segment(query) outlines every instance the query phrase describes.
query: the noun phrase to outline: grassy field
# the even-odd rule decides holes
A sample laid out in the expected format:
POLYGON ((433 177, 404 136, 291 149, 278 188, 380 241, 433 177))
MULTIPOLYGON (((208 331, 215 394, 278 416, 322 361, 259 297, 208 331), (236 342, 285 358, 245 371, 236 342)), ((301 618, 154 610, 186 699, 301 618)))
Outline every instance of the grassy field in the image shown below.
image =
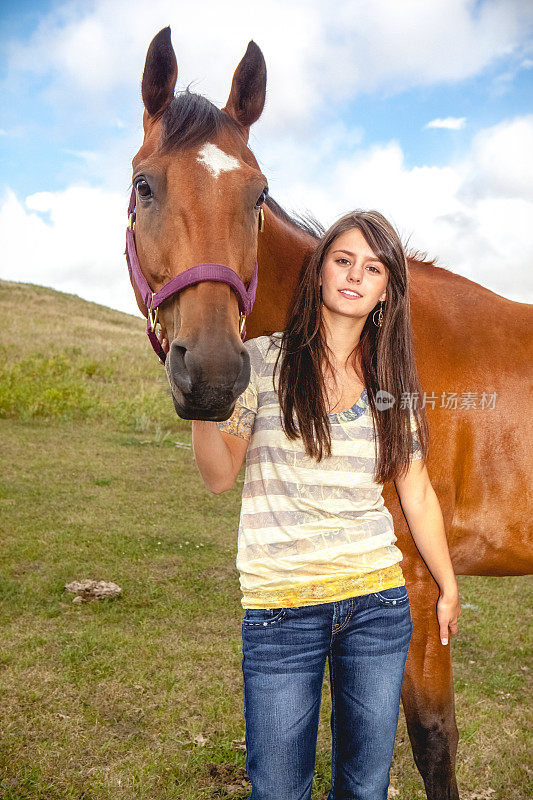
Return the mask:
MULTIPOLYGON (((198 475, 190 445, 190 423, 175 417, 162 368, 148 346, 140 320, 46 289, 0 281, 0 349, 1 545, 0 568, 0 800, 192 800, 244 798, 250 793, 244 768, 240 633, 242 611, 234 561, 242 475, 233 491, 217 496, 208 493, 198 475), (74 605, 64 583, 88 577, 117 582, 124 590, 119 600, 74 605)), ((459 634, 452 640, 457 714, 460 736, 457 773, 462 800, 525 800, 532 797, 530 739, 532 579, 459 577, 463 609, 459 634)), ((389 798, 416 800, 426 797, 413 759, 401 711, 389 798)), ((329 693, 326 676, 313 800, 326 798, 329 779, 329 693)))

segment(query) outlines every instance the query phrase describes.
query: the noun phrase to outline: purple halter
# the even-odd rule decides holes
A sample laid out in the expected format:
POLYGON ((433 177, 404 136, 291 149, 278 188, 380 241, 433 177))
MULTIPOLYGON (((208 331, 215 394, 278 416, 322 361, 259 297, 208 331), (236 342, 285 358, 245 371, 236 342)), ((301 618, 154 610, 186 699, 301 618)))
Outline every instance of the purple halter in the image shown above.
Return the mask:
POLYGON ((240 312, 239 329, 243 342, 246 334, 245 318, 251 313, 255 299, 258 280, 258 265, 256 260, 254 271, 248 289, 234 270, 224 265, 212 263, 201 263, 187 269, 179 275, 174 277, 157 292, 153 292, 141 270, 136 249, 134 232, 136 196, 134 188, 131 194, 128 210, 129 223, 126 232, 126 256, 130 278, 133 287, 137 287, 148 311, 147 334, 154 350, 164 364, 166 355, 155 333, 155 329, 158 319, 158 308, 167 299, 185 288, 204 281, 213 281, 227 283, 236 293, 240 312))

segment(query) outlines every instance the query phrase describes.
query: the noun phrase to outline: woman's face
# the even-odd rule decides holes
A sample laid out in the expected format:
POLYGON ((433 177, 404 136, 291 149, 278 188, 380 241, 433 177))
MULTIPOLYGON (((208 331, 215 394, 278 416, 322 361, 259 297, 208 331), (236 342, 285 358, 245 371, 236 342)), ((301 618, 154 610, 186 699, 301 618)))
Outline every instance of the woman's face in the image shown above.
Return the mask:
POLYGON ((329 312, 351 317, 366 318, 380 300, 384 301, 386 297, 386 287, 388 280, 388 270, 377 258, 358 228, 354 228, 337 236, 326 252, 320 274, 320 282, 323 302, 329 312))

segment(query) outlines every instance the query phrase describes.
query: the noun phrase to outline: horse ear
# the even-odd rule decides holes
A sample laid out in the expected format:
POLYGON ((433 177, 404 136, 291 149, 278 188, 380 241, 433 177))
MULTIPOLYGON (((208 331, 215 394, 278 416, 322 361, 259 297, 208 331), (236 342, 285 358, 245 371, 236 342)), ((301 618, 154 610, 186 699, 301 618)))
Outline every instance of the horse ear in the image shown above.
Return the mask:
POLYGON ((157 116, 161 114, 173 99, 175 86, 177 78, 177 60, 171 42, 171 31, 169 26, 159 32, 153 39, 148 50, 142 80, 142 97, 145 108, 150 116, 157 116))
POLYGON ((262 52, 253 39, 249 43, 245 54, 235 71, 229 96, 226 106, 222 110, 248 129, 260 116, 264 107, 266 92, 266 64, 262 52))

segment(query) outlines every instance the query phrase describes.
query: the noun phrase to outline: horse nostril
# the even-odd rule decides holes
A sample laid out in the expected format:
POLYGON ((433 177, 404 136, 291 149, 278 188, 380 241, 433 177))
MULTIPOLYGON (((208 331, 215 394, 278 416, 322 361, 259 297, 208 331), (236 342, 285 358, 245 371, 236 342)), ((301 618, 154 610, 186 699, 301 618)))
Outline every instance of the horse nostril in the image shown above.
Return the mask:
POLYGON ((192 382, 186 364, 185 355, 188 349, 179 345, 175 342, 173 342, 168 353, 165 365, 166 369, 171 385, 175 384, 180 391, 184 394, 190 393, 192 388, 192 382))
POLYGON ((234 394, 238 397, 246 388, 250 380, 250 374, 251 370, 250 363, 250 358, 247 350, 243 349, 241 356, 241 368, 233 387, 234 394))

